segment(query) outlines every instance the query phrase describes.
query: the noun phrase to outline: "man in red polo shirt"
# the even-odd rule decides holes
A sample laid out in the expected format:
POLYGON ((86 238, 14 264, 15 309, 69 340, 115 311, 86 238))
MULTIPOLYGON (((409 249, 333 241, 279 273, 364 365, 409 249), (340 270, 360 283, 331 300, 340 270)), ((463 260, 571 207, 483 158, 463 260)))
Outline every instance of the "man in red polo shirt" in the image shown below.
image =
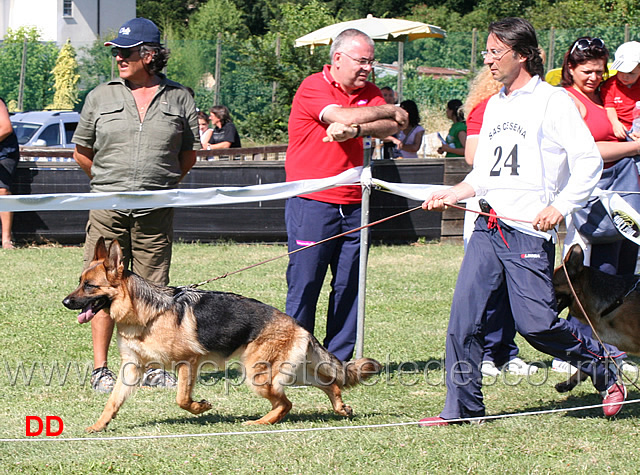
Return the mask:
MULTIPOLYGON (((285 166, 288 181, 330 177, 363 164, 363 146, 361 137, 366 135, 381 138, 395 133, 407 125, 407 113, 399 107, 386 104, 379 89, 367 80, 374 64, 374 45, 372 39, 358 30, 348 29, 335 38, 330 51, 331 65, 325 65, 322 72, 311 75, 303 81, 294 98, 288 126, 289 144, 285 166)), ((317 301, 329 266, 333 275, 327 315, 327 327, 324 346, 343 362, 351 359, 355 345, 357 314, 358 274, 360 241, 358 232, 343 237, 290 256, 287 272, 288 290, 286 311, 310 332, 314 331, 317 301)), ((340 187, 287 199, 285 211, 289 252, 360 226, 361 218, 361 185, 340 187)))

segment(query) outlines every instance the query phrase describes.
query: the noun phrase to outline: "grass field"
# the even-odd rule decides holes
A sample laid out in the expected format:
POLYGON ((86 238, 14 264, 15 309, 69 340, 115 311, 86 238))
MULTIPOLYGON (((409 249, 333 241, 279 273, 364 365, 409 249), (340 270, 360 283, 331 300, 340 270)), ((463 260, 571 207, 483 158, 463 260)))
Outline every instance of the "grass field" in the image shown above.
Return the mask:
MULTIPOLYGON (((21 440, 0 443, 0 473, 282 473, 638 473, 635 463, 640 457, 638 405, 627 405, 614 421, 601 417, 601 408, 499 419, 481 425, 423 428, 413 425, 381 426, 413 422, 441 411, 445 395, 441 365, 450 303, 462 254, 461 246, 430 243, 401 246, 375 246, 371 248, 368 282, 365 354, 386 364, 384 372, 372 384, 345 391, 344 400, 354 408, 355 416, 349 421, 333 415, 326 395, 314 388, 289 389, 288 394, 295 406, 287 418, 277 426, 257 429, 241 423, 267 413, 270 404, 239 384, 235 373, 203 376, 193 396, 210 400, 215 409, 196 417, 178 408, 173 391, 142 389, 129 399, 105 433, 85 435, 84 428, 96 421, 108 396, 95 393, 87 386, 91 363, 90 326, 77 324, 76 313, 65 309, 60 302, 76 286, 82 259, 81 248, 35 247, 0 253, 0 438, 21 440), (88 440, 70 441, 25 436, 25 416, 59 416, 65 424, 61 438, 84 438, 88 440), (163 438, 139 438, 143 436, 186 436, 163 438), (101 440, 108 436, 134 439, 101 440), (203 437, 188 437, 192 434, 211 434, 203 437)), ((486 382, 484 391, 488 414, 512 414, 599 404, 601 399, 587 382, 568 395, 557 394, 553 386, 562 376, 541 370, 529 382, 515 377, 486 382)), ((284 245, 176 244, 171 276, 174 286, 200 281, 286 252, 284 245)), ((286 295, 285 258, 209 284, 206 288, 241 293, 283 309, 286 295)), ((534 350, 518 336, 522 359, 550 366, 551 358, 534 350)), ((110 367, 118 368, 119 356, 114 342, 110 355, 110 367)), ((638 391, 631 389, 630 399, 638 398, 638 391)), ((319 306, 326 307, 326 295, 319 306)))

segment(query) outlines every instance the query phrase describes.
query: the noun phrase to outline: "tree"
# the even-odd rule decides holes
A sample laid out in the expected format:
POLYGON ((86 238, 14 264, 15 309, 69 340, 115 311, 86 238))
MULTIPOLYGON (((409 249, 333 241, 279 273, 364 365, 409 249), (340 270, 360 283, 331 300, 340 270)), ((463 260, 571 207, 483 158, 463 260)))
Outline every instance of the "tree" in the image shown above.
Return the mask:
POLYGON ((54 88, 55 90, 53 103, 50 108, 60 110, 72 110, 74 106, 78 101, 78 97, 77 84, 79 80, 78 67, 75 50, 71 45, 68 39, 60 52, 52 72, 55 79, 54 88))
POLYGON ((212 0, 200 7, 190 18, 189 34, 190 38, 198 40, 215 40, 217 33, 222 33, 228 35, 236 35, 243 40, 249 36, 249 30, 246 25, 243 12, 230 0, 212 0))
POLYGON ((197 9, 200 4, 205 3, 197 0, 186 1, 184 0, 137 0, 136 7, 136 16, 146 18, 156 23, 160 30, 166 34, 170 31, 181 30, 187 26, 189 17, 197 9))
POLYGON ((38 29, 34 27, 21 27, 15 30, 8 28, 0 53, 0 96, 7 101, 17 100, 19 95, 19 83, 20 71, 22 63, 23 47, 26 39, 27 46, 26 53, 26 66, 25 85, 23 93, 23 110, 41 110, 53 101, 53 76, 51 72, 55 64, 58 53, 58 49, 54 43, 42 42, 38 29))
POLYGON ((287 136, 287 123, 293 97, 300 83, 305 77, 322 69, 323 64, 328 62, 328 47, 319 47, 312 53, 308 47, 294 48, 295 39, 324 26, 335 23, 335 19, 321 3, 316 0, 312 0, 307 4, 302 6, 292 3, 281 4, 279 17, 270 23, 268 33, 261 37, 253 37, 247 48, 246 54, 251 60, 246 71, 253 79, 254 85, 252 89, 262 88, 261 102, 251 109, 245 120, 246 130, 251 130, 252 134, 263 141, 285 141, 287 136), (272 87, 273 81, 278 83, 274 102, 272 102, 272 87), (279 55, 275 55, 278 36, 280 45, 279 55))

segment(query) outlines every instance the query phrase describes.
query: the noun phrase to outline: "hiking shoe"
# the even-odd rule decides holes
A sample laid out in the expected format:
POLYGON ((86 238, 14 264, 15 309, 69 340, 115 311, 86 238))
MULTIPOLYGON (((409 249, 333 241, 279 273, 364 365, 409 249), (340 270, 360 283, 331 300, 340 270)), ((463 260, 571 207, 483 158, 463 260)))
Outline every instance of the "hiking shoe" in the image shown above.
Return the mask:
POLYGON ((538 370, 538 366, 528 364, 521 359, 517 357, 509 361, 504 367, 507 372, 518 375, 528 375, 535 374, 538 370))
POLYGON ((419 427, 442 426, 446 426, 450 425, 448 421, 440 417, 435 416, 437 417, 432 417, 424 418, 419 421, 419 427))
POLYGON ((622 402, 624 402, 627 396, 627 390, 623 383, 614 383, 603 393, 603 404, 605 404, 603 408, 604 415, 608 417, 612 417, 618 414, 622 408, 622 402), (611 405, 605 405, 610 403, 611 405))
POLYGON ((111 393, 114 387, 116 378, 115 375, 109 368, 105 366, 103 367, 94 369, 91 375, 90 383, 93 390, 103 393, 107 394, 111 393))
POLYGON ((171 389, 177 387, 177 381, 176 377, 172 374, 161 369, 157 368, 155 369, 148 369, 145 373, 142 379, 141 386, 145 387, 162 388, 171 389))
POLYGON ((490 377, 496 377, 500 375, 501 374, 500 370, 496 367, 495 363, 492 361, 484 360, 486 361, 483 361, 480 368, 482 375, 490 377))
POLYGON ((578 369, 566 361, 555 358, 552 361, 552 368, 551 366, 552 371, 565 374, 569 376, 573 376, 578 370, 578 369))

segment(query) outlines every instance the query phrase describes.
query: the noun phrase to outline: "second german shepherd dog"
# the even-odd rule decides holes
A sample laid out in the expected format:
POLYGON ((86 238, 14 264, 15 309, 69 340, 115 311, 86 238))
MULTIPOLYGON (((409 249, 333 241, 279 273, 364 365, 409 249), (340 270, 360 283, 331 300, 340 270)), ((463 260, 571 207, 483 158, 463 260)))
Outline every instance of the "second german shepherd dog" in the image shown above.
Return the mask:
POLYGON ((293 406, 283 391, 289 385, 312 385, 327 393, 336 414, 350 417, 353 410, 342 401, 341 388, 352 386, 379 372, 382 366, 376 360, 364 358, 344 364, 322 346, 314 336, 298 325, 293 318, 259 301, 230 293, 158 286, 125 269, 121 246, 114 240, 107 251, 104 239, 100 238, 96 245, 92 262, 82 273, 78 288, 62 301, 68 309, 82 310, 77 319, 82 323, 89 321, 100 310, 106 311, 117 324, 117 340, 122 362, 119 378, 100 418, 86 430, 92 432, 104 430, 139 382, 146 365, 150 362, 176 366, 178 374, 177 404, 193 414, 203 413, 212 407, 208 401, 193 401, 192 392, 200 364, 207 361, 220 367, 230 358, 239 358, 244 365, 246 381, 252 390, 272 403, 272 410, 258 420, 248 421, 247 424, 272 424, 281 421, 293 406))
MULTIPOLYGON (((553 281, 559 312, 568 307, 570 314, 587 325, 588 323, 575 298, 567 280, 568 275, 576 295, 600 339, 604 342, 614 345, 624 352, 640 355, 640 275, 623 276, 611 275, 584 265, 584 254, 580 245, 574 244, 563 260, 567 271, 566 275, 562 265, 554 270, 553 281)), ((556 389, 561 392, 569 391, 588 376, 578 370, 568 381, 557 384, 556 389)))

